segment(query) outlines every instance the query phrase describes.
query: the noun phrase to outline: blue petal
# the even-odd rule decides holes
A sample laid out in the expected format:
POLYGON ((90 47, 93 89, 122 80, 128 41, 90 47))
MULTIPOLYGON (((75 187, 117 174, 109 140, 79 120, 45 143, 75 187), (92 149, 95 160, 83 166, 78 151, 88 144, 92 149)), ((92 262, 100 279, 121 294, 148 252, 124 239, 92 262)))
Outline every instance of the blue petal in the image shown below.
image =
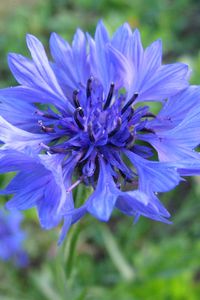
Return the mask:
POLYGON ((77 30, 72 43, 72 47, 74 59, 74 68, 75 66, 77 76, 76 77, 76 81, 83 83, 81 84, 86 84, 88 79, 90 75, 88 63, 87 58, 87 50, 86 39, 84 33, 79 29, 77 30))
POLYGON ((79 86, 77 86, 77 82, 76 73, 74 67, 74 63, 72 50, 69 44, 57 34, 56 33, 52 33, 50 39, 50 48, 51 54, 55 62, 58 67, 58 70, 62 70, 65 76, 63 76, 65 83, 75 89, 79 86))
POLYGON ((69 216, 64 218, 64 222, 59 238, 58 243, 57 243, 59 247, 61 245, 64 239, 65 238, 66 238, 68 232, 71 226, 72 218, 72 216, 69 216))
POLYGON ((130 44, 130 54, 126 56, 130 62, 132 70, 131 72, 130 79, 131 83, 128 92, 127 97, 128 101, 136 91, 140 94, 135 102, 144 101, 162 101, 166 98, 174 95, 188 86, 188 66, 179 63, 170 65, 161 65, 162 51, 162 45, 160 40, 153 43, 144 51, 141 42, 140 35, 138 30, 136 30, 133 35, 133 40, 130 44))
POLYGON ((21 190, 26 191, 30 190, 28 189, 34 189, 35 187, 35 185, 42 185, 47 181, 46 177, 47 173, 45 169, 40 167, 39 169, 39 165, 40 164, 32 164, 32 172, 26 171, 28 170, 19 173, 14 177, 8 185, 2 192, 2 193, 9 194, 14 194, 20 192, 21 190))
POLYGON ((170 215, 164 216, 162 214, 158 208, 153 202, 151 198, 146 194, 138 190, 134 190, 136 191, 131 191, 124 193, 118 197, 116 204, 116 207, 124 213, 130 216, 136 216, 137 218, 141 215, 155 220, 167 223, 171 223, 164 217, 168 217, 170 215))
POLYGON ((29 49, 35 65, 37 72, 35 75, 39 74, 42 79, 49 87, 49 88, 62 98, 66 98, 65 97, 60 87, 52 70, 45 52, 44 48, 42 44, 37 38, 32 35, 28 34, 27 37, 27 45, 29 49))
MULTIPOLYGON (((63 155, 58 155, 46 156, 42 155, 34 157, 29 156, 28 154, 11 150, 9 151, 0 151, 4 154, 0 160, 0 171, 16 171, 20 170, 24 172, 18 174, 8 186, 4 193, 14 192, 16 195, 8 204, 8 208, 13 209, 13 208, 24 209, 37 205, 41 226, 47 229, 54 227, 63 219, 63 212, 73 208, 73 200, 71 194, 66 192, 62 167, 63 155), (25 178, 28 169, 32 172, 25 178)), ((74 165, 69 166, 70 174, 72 173, 74 165)))
POLYGON ((125 23, 121 26, 120 26, 114 34, 111 41, 112 46, 118 50, 119 51, 126 56, 128 54, 130 43, 130 41, 132 37, 132 31, 128 23, 125 23))
POLYGON ((76 223, 78 221, 84 216, 87 211, 86 212, 86 207, 84 204, 83 206, 77 209, 74 209, 65 214, 63 227, 62 228, 58 242, 58 245, 61 245, 69 230, 72 224, 76 223))
POLYGON ((35 167, 40 164, 38 160, 23 152, 21 152, 11 149, 7 149, 5 150, 0 150, 0 173, 10 172, 17 171, 24 171, 31 170, 35 167))
POLYGON ((109 88, 110 82, 111 84, 108 72, 108 67, 109 62, 108 58, 106 54, 105 48, 108 43, 110 43, 110 41, 108 33, 102 21, 100 21, 97 26, 95 34, 96 56, 97 55, 96 60, 97 58, 97 64, 100 76, 100 78, 102 81, 103 85, 105 88, 105 93, 107 93, 107 91, 109 88))
POLYGON ((126 88, 130 85, 130 79, 131 81, 129 74, 131 74, 131 71, 130 64, 126 58, 116 49, 110 45, 107 45, 106 50, 107 48, 108 62, 108 66, 107 66, 109 74, 109 82, 108 80, 109 85, 107 87, 107 92, 110 87, 110 83, 113 82, 115 83, 115 89, 126 88))
POLYGON ((18 209, 22 210, 30 208, 37 205, 38 202, 42 199, 44 192, 45 187, 48 185, 49 179, 49 174, 41 168, 37 168, 36 170, 32 169, 31 173, 29 172, 22 172, 16 175, 9 185, 6 187, 7 188, 0 193, 5 194, 16 194, 11 200, 7 202, 6 206, 9 210, 14 209, 18 209))
POLYGON ((174 167, 167 163, 165 163, 150 161, 146 160, 135 154, 130 151, 125 150, 125 153, 132 163, 137 170, 138 174, 139 185, 139 189, 146 192, 150 190, 154 192, 165 192, 170 190, 176 186, 179 182, 181 178, 180 177, 180 176, 174 167))
POLYGON ((135 72, 137 71, 138 72, 140 67, 142 63, 144 52, 142 44, 141 39, 140 33, 138 29, 136 29, 133 34, 132 39, 130 45, 130 54, 129 58, 131 62, 132 62, 134 66, 135 72))
POLYGON ((42 79, 40 75, 38 74, 35 66, 33 62, 29 59, 21 55, 13 53, 9 53, 8 58, 8 63, 11 71, 18 82, 23 85, 32 86, 41 86, 41 83, 45 84, 42 79))
POLYGON ((179 143, 178 139, 177 142, 175 137, 172 138, 169 132, 168 131, 160 133, 140 136, 139 135, 139 139, 149 142, 156 150, 158 154, 159 160, 163 162, 173 162, 173 163, 182 161, 187 163, 187 160, 199 160, 199 155, 198 153, 193 151, 193 149, 183 146, 185 145, 179 144, 179 143))
POLYGON ((190 162, 188 161, 189 162, 184 162, 180 164, 180 167, 178 162, 176 165, 178 170, 178 172, 179 172, 181 176, 199 176, 200 174, 200 158, 199 156, 199 160, 198 162, 195 160, 190 162))
MULTIPOLYGON (((63 168, 62 164, 63 162, 64 156, 60 155, 54 155, 48 156, 40 155, 40 159, 45 168, 50 171, 51 177, 51 185, 50 190, 54 185, 55 191, 57 195, 54 200, 54 211, 55 215, 58 215, 63 214, 64 211, 74 208, 73 203, 72 193, 67 193, 66 191, 69 186, 67 184, 71 183, 71 177, 76 163, 77 162, 72 160, 72 163, 66 165, 67 169, 67 174, 65 174, 63 168)), ((51 197, 50 193, 45 193, 45 197, 46 198, 48 203, 48 197, 51 197)), ((53 199, 52 202, 53 204, 53 199)))
POLYGON ((88 59, 90 63, 91 73, 91 74, 94 78, 98 78, 99 76, 99 74, 98 69, 96 55, 97 57, 95 42, 93 38, 87 33, 87 35, 86 33, 89 48, 88 59))
POLYGON ((44 143, 49 141, 53 138, 45 134, 36 134, 25 131, 14 126, 9 123, 4 119, 0 116, 0 140, 5 143, 5 147, 3 148, 10 148, 18 150, 23 150, 28 147, 30 147, 37 152, 42 149, 40 143, 44 142, 44 143))
POLYGON ((188 112, 186 116, 180 124, 166 134, 169 138, 169 135, 172 140, 175 140, 178 145, 192 149, 199 145, 200 141, 199 142, 200 132, 200 106, 198 107, 194 107, 188 112))
POLYGON ((140 139, 146 140, 146 141, 150 142, 157 151, 159 156, 159 159, 163 161, 172 161, 174 162, 178 160, 193 159, 199 159, 199 155, 192 150, 199 145, 200 127, 200 107, 196 106, 189 110, 184 119, 175 127, 173 129, 164 131, 164 130, 156 132, 156 134, 152 134, 140 136, 140 139))
POLYGON ((171 129, 178 125, 185 118, 188 113, 194 106, 198 108, 199 102, 198 104, 198 99, 200 99, 200 88, 197 86, 191 86, 174 96, 169 98, 165 103, 160 111, 156 117, 156 118, 149 122, 147 126, 145 126, 154 130, 164 130, 171 129))
POLYGON ((54 179, 51 179, 46 186, 43 197, 38 203, 37 207, 38 209, 38 213, 40 221, 41 226, 46 229, 50 229, 58 225, 59 223, 62 219, 62 215, 57 212, 57 208, 60 204, 61 198, 63 198, 62 192, 61 188, 57 185, 55 183, 54 179))
MULTIPOLYGON (((55 98, 57 101, 57 106, 64 108, 69 111, 72 109, 70 104, 67 100, 60 88, 59 89, 55 89, 55 85, 57 86, 58 84, 56 78, 55 80, 55 84, 50 85, 49 82, 45 81, 44 74, 40 74, 40 72, 39 71, 31 60, 17 54, 9 54, 8 59, 8 63, 11 70, 13 74, 17 80, 20 84, 28 87, 29 88, 34 88, 40 92, 45 94, 42 98, 46 97, 45 103, 49 103, 50 101, 47 96, 48 94, 53 99, 52 103, 55 103, 55 98)), ((36 97, 34 102, 42 102, 42 99, 41 101, 36 97)), ((30 97, 34 97, 34 95, 30 95, 30 97)))
POLYGON ((24 189, 24 191, 23 192, 19 192, 10 200, 6 203, 6 208, 9 210, 14 210, 16 209, 21 210, 25 210, 36 206, 38 201, 42 201, 42 196, 44 192, 44 187, 43 185, 41 186, 37 184, 39 183, 35 183, 33 187, 28 189, 24 189))
POLYGON ((5 98, 1 97, 0 104, 0 115, 10 123, 15 126, 26 131, 33 132, 31 133, 36 133, 41 132, 41 128, 38 124, 38 116, 36 113, 36 107, 30 103, 25 102, 18 99, 13 98, 9 97, 5 97, 5 98))
POLYGON ((66 114, 66 109, 70 111, 71 105, 70 103, 63 103, 60 98, 56 95, 51 93, 51 91, 38 89, 39 88, 34 88, 27 86, 19 86, 15 87, 2 89, 0 91, 0 96, 1 100, 3 97, 3 101, 6 101, 7 98, 9 102, 13 101, 18 102, 18 100, 25 102, 32 103, 51 104, 62 111, 66 114))
POLYGON ((158 40, 151 44, 150 46, 145 49, 143 59, 141 64, 138 70, 139 72, 137 81, 138 81, 136 88, 139 92, 141 90, 143 86, 150 81, 152 76, 157 70, 161 65, 162 53, 162 45, 161 40, 158 40))
POLYGON ((157 101, 161 101, 166 98, 167 98, 176 94, 187 87, 188 87, 188 66, 184 64, 180 63, 175 63, 177 64, 165 65, 158 68, 156 72, 151 72, 148 76, 149 80, 144 83, 139 90, 140 94, 136 101, 153 101, 151 100, 157 101))
POLYGON ((102 221, 108 221, 115 205, 116 200, 120 193, 120 190, 117 189, 115 184, 111 175, 108 167, 103 160, 104 159, 99 159, 100 165, 100 169, 98 182, 95 190, 92 195, 91 195, 87 201, 87 208, 88 212, 89 212, 98 219, 102 221))

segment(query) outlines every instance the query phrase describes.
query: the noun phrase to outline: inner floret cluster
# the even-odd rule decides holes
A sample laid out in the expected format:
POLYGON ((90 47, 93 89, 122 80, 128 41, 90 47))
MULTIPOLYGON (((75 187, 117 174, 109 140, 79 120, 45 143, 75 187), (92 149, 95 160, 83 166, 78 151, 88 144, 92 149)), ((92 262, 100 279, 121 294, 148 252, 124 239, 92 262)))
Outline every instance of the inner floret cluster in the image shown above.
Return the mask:
MULTIPOLYGON (((155 116, 149 112, 149 109, 147 106, 134 110, 133 105, 138 96, 138 92, 134 94, 129 101, 125 103, 125 96, 115 93, 114 83, 111 83, 107 98, 101 92, 102 88, 100 84, 94 83, 94 79, 89 78, 87 82, 85 93, 84 102, 80 104, 79 95, 79 91, 74 90, 72 94, 72 102, 74 106, 74 111, 71 118, 67 117, 61 113, 53 114, 47 112, 37 111, 38 116, 43 116, 43 121, 38 119, 38 123, 42 131, 52 135, 52 141, 48 144, 41 144, 44 150, 50 155, 58 153, 68 156, 74 155, 78 157, 78 162, 76 168, 76 175, 80 176, 74 184, 66 190, 69 192, 81 182, 83 182, 87 185, 91 184, 94 188, 99 173, 98 158, 100 156, 104 158, 111 166, 115 182, 120 186, 121 177, 125 179, 124 184, 128 181, 134 181, 136 178, 135 174, 123 161, 121 155, 124 149, 132 149, 134 152, 134 146, 138 152, 141 147, 135 145, 135 139, 137 131, 148 131, 145 127, 144 117, 146 120, 155 116)), ((146 147, 145 149, 151 156, 151 149, 146 147)), ((143 151, 144 147, 140 149, 143 151)))

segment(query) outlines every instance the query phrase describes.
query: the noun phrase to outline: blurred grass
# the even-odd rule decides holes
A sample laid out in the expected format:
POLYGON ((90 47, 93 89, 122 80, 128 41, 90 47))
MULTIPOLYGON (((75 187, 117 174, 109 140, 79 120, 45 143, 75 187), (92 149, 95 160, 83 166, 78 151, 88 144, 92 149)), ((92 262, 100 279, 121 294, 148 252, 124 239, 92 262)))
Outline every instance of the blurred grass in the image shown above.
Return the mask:
MULTIPOLYGON (((66 282, 63 267, 62 253, 63 249, 56 247, 57 231, 42 231, 39 227, 35 211, 31 210, 25 213, 26 219, 24 226, 29 235, 26 246, 31 258, 30 266, 23 270, 18 270, 8 264, 0 263, 0 300, 7 300, 44 300, 59 300, 66 299, 79 300, 83 299, 108 300, 112 299, 119 300, 196 300, 200 299, 200 235, 199 231, 200 193, 200 180, 197 178, 181 184, 177 189, 161 197, 173 216, 174 225, 166 225, 143 219, 133 226, 131 219, 115 213, 111 221, 107 226, 109 233, 91 217, 85 218, 81 224, 82 230, 74 260, 74 267, 71 278, 66 282), (113 252, 118 253, 122 256, 122 263, 135 273, 128 278, 119 270, 120 266, 115 260, 116 255, 110 256, 113 252), (113 241, 108 243, 111 232, 113 241)), ((8 69, 6 56, 8 52, 17 52, 28 55, 25 44, 25 36, 27 32, 35 34, 47 45, 50 33, 54 30, 70 41, 78 26, 89 32, 94 33, 96 22, 102 18, 112 33, 123 22, 128 21, 131 26, 140 28, 145 46, 157 38, 162 38, 164 47, 164 60, 170 63, 176 60, 188 63, 193 70, 191 82, 195 84, 200 84, 200 4, 198 0, 127 0, 123 1, 117 0, 79 0, 75 1, 69 0, 28 0, 0 0, 0 86, 14 85, 15 82, 8 69)), ((11 175, 1 176, 1 185, 5 185, 11 175)))

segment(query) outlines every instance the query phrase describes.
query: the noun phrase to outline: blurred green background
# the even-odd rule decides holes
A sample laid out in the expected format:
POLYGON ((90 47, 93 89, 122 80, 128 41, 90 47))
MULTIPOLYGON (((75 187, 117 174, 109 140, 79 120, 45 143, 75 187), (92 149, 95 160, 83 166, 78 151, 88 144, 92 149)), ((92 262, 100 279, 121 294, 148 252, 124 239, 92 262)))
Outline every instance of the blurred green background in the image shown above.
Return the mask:
MULTIPOLYGON (((131 224, 133 220, 115 213, 109 224, 102 224, 87 216, 81 223, 71 231, 64 247, 57 248, 56 243, 59 231, 42 231, 39 226, 35 210, 25 212, 24 227, 28 234, 28 238, 25 245, 30 257, 30 265, 25 269, 17 269, 10 264, 0 262, 0 300, 62 300, 66 299, 75 300, 144 300, 200 300, 200 224, 199 220, 200 206, 200 178, 195 178, 181 184, 177 189, 160 197, 172 214, 173 225, 165 225, 142 218, 136 225, 131 224), (74 242, 73 238, 80 230, 76 251, 72 251, 74 242)), ((143 42, 145 46, 157 38, 161 38, 163 42, 164 54, 164 61, 168 62, 181 61, 188 63, 193 70, 191 83, 200 84, 200 0, 92 0, 68 0, 0 0, 0 87, 16 84, 7 67, 7 53, 12 51, 28 55, 25 43, 25 34, 29 32, 40 38, 47 47, 50 33, 55 30, 65 38, 71 41, 77 26, 93 34, 98 20, 102 18, 111 33, 122 23, 126 21, 134 28, 138 27, 142 34, 143 42)), ((8 176, 1 176, 1 186, 8 180, 8 176)), ((2 203, 7 199, 2 198, 2 203)))

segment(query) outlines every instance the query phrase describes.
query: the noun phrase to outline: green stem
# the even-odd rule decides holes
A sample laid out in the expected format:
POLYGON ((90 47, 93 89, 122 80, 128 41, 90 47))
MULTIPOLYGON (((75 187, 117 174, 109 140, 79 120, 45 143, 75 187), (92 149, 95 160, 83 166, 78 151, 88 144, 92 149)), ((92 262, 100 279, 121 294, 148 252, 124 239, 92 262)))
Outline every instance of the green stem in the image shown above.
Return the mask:
POLYGON ((70 279, 73 270, 76 254, 76 250, 78 238, 80 233, 81 229, 80 223, 77 224, 72 226, 69 233, 68 232, 67 240, 66 244, 64 248, 64 257, 65 273, 68 280, 70 279))
MULTIPOLYGON (((69 280, 72 274, 73 269, 76 256, 76 250, 78 238, 83 226, 80 220, 78 223, 72 226, 66 238, 65 245, 63 245, 64 252, 63 256, 64 262, 65 267, 66 265, 66 276, 68 280, 69 280)), ((90 189, 86 189, 83 185, 80 184, 74 196, 76 207, 80 207, 91 192, 91 190, 90 189)))
POLYGON ((135 272, 133 268, 129 265, 122 253, 112 233, 110 232, 109 227, 101 223, 101 225, 99 226, 104 243, 108 253, 113 263, 120 273, 123 278, 128 281, 132 281, 135 277, 135 272))

